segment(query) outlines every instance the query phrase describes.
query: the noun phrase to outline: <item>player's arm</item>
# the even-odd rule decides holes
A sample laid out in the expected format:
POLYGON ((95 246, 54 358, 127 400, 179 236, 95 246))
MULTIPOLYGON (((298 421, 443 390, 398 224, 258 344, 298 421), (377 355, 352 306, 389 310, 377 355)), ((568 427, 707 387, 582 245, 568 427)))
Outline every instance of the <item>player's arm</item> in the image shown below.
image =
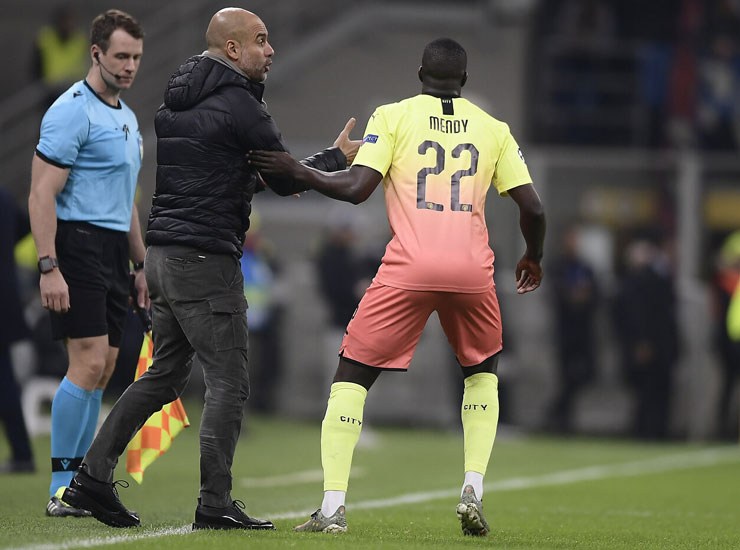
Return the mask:
MULTIPOLYGON (((131 261, 135 264, 142 264, 144 260, 146 252, 145 246, 143 240, 137 206, 133 204, 130 229, 127 235, 129 247, 129 254, 131 261)), ((135 270, 135 287, 137 291, 137 304, 140 308, 149 309, 150 305, 150 301, 148 289, 145 276, 143 269, 135 270)))
POLYGON ((526 250, 516 267, 517 293, 523 294, 534 290, 539 287, 543 276, 541 264, 546 226, 544 210, 540 199, 533 185, 526 184, 509 189, 508 194, 517 204, 520 214, 519 221, 520 229, 526 244, 526 250))
MULTIPOLYGON (((362 143, 362 140, 351 140, 349 135, 356 123, 356 118, 350 118, 330 148, 324 150, 299 161, 302 165, 325 172, 335 172, 343 170, 353 161, 362 143)), ((302 192, 311 189, 305 183, 281 173, 272 173, 265 172, 260 174, 267 185, 277 193, 283 196, 302 192)), ((276 148, 269 148, 270 150, 288 152, 283 146, 276 148)))
POLYGON ((383 178, 382 174, 369 167, 356 165, 344 170, 333 172, 326 172, 306 166, 292 158, 288 153, 271 151, 250 151, 248 155, 248 162, 253 166, 258 169, 268 182, 270 177, 287 177, 331 198, 355 204, 363 202, 369 197, 383 178))
MULTIPOLYGON (((31 186, 28 204, 31 230, 38 253, 39 258, 48 256, 56 259, 55 239, 57 228, 56 206, 55 199, 65 186, 70 170, 47 162, 36 154, 32 161, 31 186)), ((69 308, 69 297, 67 285, 59 269, 55 268, 45 274, 41 274, 39 284, 42 306, 56 312, 66 312, 69 308)))

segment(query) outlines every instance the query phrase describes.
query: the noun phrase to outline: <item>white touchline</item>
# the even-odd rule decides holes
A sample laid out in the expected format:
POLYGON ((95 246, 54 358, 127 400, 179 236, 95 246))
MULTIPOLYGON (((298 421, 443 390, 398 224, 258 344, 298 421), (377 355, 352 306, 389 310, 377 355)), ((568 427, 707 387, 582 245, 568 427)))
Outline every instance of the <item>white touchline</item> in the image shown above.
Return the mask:
MULTIPOLYGON (((585 481, 589 481, 620 477, 629 477, 697 467, 709 466, 731 462, 740 462, 740 451, 735 447, 720 447, 716 448, 661 456, 649 459, 617 464, 591 466, 536 476, 504 479, 485 484, 485 490, 496 492, 524 490, 538 487, 563 485, 585 481)), ((52 543, 19 547, 14 550, 61 550, 104 546, 146 539, 187 534, 191 532, 190 524, 178 528, 155 529, 149 531, 72 541, 65 543, 52 543)), ((351 502, 349 506, 352 510, 373 509, 459 497, 460 488, 399 495, 391 498, 351 502)), ((304 518, 316 510, 312 509, 285 513, 256 515, 260 517, 266 516, 276 520, 304 518)))
POLYGON ((97 537, 93 538, 60 543, 49 543, 15 548, 14 550, 63 550, 81 548, 87 548, 111 545, 119 543, 128 543, 132 541, 176 535, 181 535, 192 532, 192 528, 189 524, 188 526, 156 529, 143 533, 114 535, 109 537, 97 537))
MULTIPOLYGON (((506 479, 485 484, 484 489, 495 492, 522 490, 538 487, 562 485, 584 481, 621 477, 635 476, 681 469, 715 465, 720 463, 740 461, 740 451, 735 447, 724 447, 670 455, 626 463, 586 467, 536 476, 506 479)), ((442 490, 401 495, 385 499, 370 500, 348 503, 349 509, 355 510, 381 508, 413 503, 418 503, 442 499, 459 497, 461 488, 450 490, 442 490)), ((292 519, 307 516, 315 510, 306 510, 298 512, 292 512, 271 516, 275 519, 292 519)))

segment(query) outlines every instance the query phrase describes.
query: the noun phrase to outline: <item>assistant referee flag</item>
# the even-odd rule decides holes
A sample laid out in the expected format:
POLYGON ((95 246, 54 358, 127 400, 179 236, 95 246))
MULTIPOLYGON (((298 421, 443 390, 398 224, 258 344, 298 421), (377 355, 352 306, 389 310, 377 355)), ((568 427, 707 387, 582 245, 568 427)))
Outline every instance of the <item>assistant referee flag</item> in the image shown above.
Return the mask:
MULTIPOLYGON (((127 448, 126 470, 140 485, 143 480, 144 470, 169 449, 172 441, 179 432, 190 425, 186 412, 180 399, 176 400, 163 406, 161 410, 153 414, 146 422, 130 442, 127 448)), ((138 379, 149 367, 152 363, 153 347, 151 332, 146 332, 144 338, 141 349, 134 380, 138 379)))

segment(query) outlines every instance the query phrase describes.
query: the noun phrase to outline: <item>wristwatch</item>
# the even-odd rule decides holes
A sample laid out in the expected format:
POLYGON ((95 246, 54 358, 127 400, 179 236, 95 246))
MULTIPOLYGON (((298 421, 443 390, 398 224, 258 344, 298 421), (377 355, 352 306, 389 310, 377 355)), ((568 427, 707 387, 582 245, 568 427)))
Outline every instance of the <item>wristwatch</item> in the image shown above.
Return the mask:
POLYGON ((40 273, 45 274, 50 272, 57 268, 59 264, 56 258, 49 256, 44 256, 39 258, 37 266, 40 273))
POLYGON ((144 269, 144 261, 140 262, 133 262, 133 268, 134 272, 137 272, 144 269))

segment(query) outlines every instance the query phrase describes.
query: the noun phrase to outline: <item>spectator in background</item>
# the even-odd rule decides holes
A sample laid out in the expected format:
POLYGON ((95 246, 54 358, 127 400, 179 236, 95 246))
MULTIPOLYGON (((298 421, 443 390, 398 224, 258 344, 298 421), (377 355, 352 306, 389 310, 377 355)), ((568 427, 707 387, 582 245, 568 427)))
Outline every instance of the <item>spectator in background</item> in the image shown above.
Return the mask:
POLYGON ((248 359, 250 367, 250 409, 257 412, 268 413, 275 411, 275 392, 282 370, 281 334, 283 309, 278 280, 280 272, 280 267, 271 244, 260 231, 260 218, 253 208, 250 228, 245 237, 242 256, 240 261, 244 282, 244 293, 248 307, 249 342, 248 359))
POLYGON ((706 2, 705 13, 705 22, 704 27, 707 38, 723 35, 734 37, 740 36, 740 1, 736 0, 710 0, 706 2))
POLYGON ((66 3, 58 6, 53 11, 50 24, 43 26, 37 33, 33 46, 32 75, 45 86, 46 90, 44 109, 48 108, 71 84, 83 78, 88 69, 89 47, 89 38, 78 28, 76 12, 70 4, 66 3))
POLYGON ((677 30, 676 0, 627 0, 618 3, 623 13, 623 19, 631 28, 629 34, 637 41, 637 52, 639 100, 643 110, 644 128, 642 141, 649 147, 662 147, 667 145, 667 133, 669 86, 671 70, 675 53, 675 45, 677 30))
POLYGON ((703 28, 704 8, 701 0, 681 0, 678 10, 676 41, 669 80, 668 115, 668 143, 675 147, 696 146, 696 117, 698 93, 699 47, 703 28))
POLYGON ((555 96, 567 119, 564 140, 570 143, 590 143, 609 138, 599 127, 598 120, 604 109, 608 109, 608 94, 603 85, 604 77, 609 71, 608 55, 616 40, 616 17, 610 4, 603 0, 567 0, 561 4, 555 19, 553 43, 560 52, 554 59, 557 72, 564 82, 555 96))
POLYGON ((16 380, 10 353, 11 344, 30 335, 24 317, 13 251, 15 244, 28 234, 30 228, 27 216, 18 206, 12 196, 0 187, 0 302, 2 306, 2 315, 0 315, 0 416, 11 451, 11 455, 7 462, 0 464, 0 473, 30 473, 35 471, 33 455, 21 405, 21 389, 16 380))
POLYGON ((578 246, 578 227, 572 226, 566 229, 563 235, 560 255, 555 258, 550 274, 554 304, 558 358, 559 390, 553 403, 549 417, 551 429, 568 433, 573 429, 573 404, 580 390, 593 379, 596 368, 595 337, 595 317, 598 300, 598 287, 593 270, 589 264, 580 257, 578 246))
POLYGON ((732 324, 728 325, 731 301, 738 299, 737 290, 740 286, 740 229, 730 234, 723 243, 720 249, 712 286, 715 309, 715 340, 721 361, 721 373, 720 396, 718 406, 718 434, 721 439, 736 440, 738 433, 738 414, 732 412, 732 399, 737 383, 740 379, 740 338, 734 337, 729 333, 732 324))
POLYGON ((641 439, 663 439, 669 435, 672 376, 678 353, 678 333, 676 311, 676 298, 672 278, 657 246, 646 240, 640 239, 632 242, 627 246, 625 255, 626 271, 620 281, 615 299, 614 314, 616 331, 619 339, 623 372, 628 386, 632 391, 635 399, 635 409, 632 434, 641 439))
POLYGON ((740 57, 738 50, 738 37, 724 32, 709 38, 708 50, 701 56, 699 64, 698 107, 697 121, 699 144, 703 149, 716 151, 720 150, 729 151, 738 149, 738 132, 740 128, 740 57))
MULTIPOLYGON (((329 317, 325 338, 326 355, 330 366, 336 361, 347 324, 350 320, 365 289, 369 284, 372 272, 367 273, 363 261, 358 257, 356 249, 357 237, 354 216, 336 209, 329 219, 323 232, 316 259, 319 291, 328 309, 329 317)), ((325 380, 330 386, 334 371, 333 366, 331 371, 327 371, 325 380)))
POLYGON ((570 47, 574 51, 581 51, 596 54, 615 44, 617 21, 612 5, 608 0, 565 0, 561 5, 555 21, 555 31, 562 43, 570 47))

